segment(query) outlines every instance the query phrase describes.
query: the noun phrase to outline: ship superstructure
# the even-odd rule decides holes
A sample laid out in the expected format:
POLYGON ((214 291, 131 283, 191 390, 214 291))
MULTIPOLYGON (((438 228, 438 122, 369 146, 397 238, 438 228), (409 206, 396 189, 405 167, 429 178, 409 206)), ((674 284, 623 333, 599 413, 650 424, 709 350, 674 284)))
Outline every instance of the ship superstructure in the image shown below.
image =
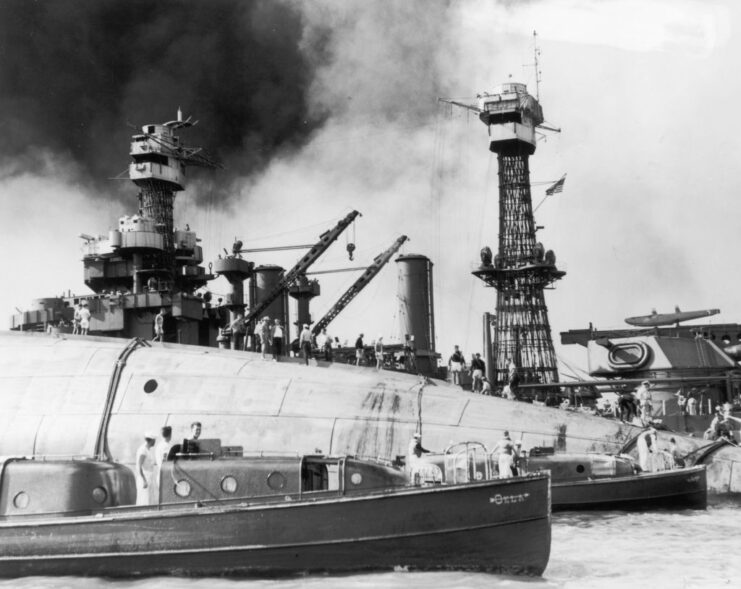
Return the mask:
MULTIPOLYGON (((301 325, 312 323, 309 308, 310 299, 320 294, 319 281, 306 278, 307 271, 360 215, 359 211, 352 211, 323 233, 315 244, 244 250, 241 241, 235 240, 231 251, 209 263, 206 271, 200 240, 188 224, 179 229, 174 223, 175 194, 186 189, 186 168, 191 167, 220 168, 220 164, 199 148, 184 145, 178 133, 197 124, 178 110, 177 119, 165 123, 144 125, 131 139, 128 177, 138 187, 138 209, 136 213, 119 217, 117 226, 104 235, 81 234, 84 281, 93 294, 52 297, 34 300, 30 308, 11 316, 10 329, 25 331, 57 330, 63 333, 78 333, 73 327, 75 314, 84 306, 90 313, 87 334, 146 339, 153 339, 155 318, 164 315, 164 335, 160 341, 243 350, 255 345, 255 338, 246 337, 256 332, 258 320, 266 316, 279 321, 289 330, 289 295, 297 299, 296 339, 301 325), (242 257, 242 253, 267 250, 307 249, 294 267, 287 271, 274 264, 256 265, 242 257), (205 288, 218 276, 226 281, 228 291, 217 297, 205 288)), ((407 239, 403 237, 365 272, 363 284, 370 280, 407 239)), ((344 295, 332 309, 335 317, 361 289, 354 287, 352 296, 344 295)), ((348 243, 348 252, 352 253, 356 245, 348 243)), ((433 374, 437 367, 430 365, 428 373, 433 374)), ((285 346, 282 353, 287 355, 290 348, 285 346)))
POLYGON ((137 213, 120 217, 117 226, 104 235, 81 234, 85 284, 93 291, 92 295, 40 299, 34 302, 32 309, 11 317, 11 328, 36 329, 65 322, 71 324, 76 307, 86 306, 90 312, 89 332, 108 336, 152 338, 154 317, 164 309, 166 341, 204 345, 215 345, 218 324, 223 320, 219 311, 211 308, 208 294, 204 297, 196 292, 215 277, 202 266, 203 253, 195 230, 174 227, 173 214, 175 195, 186 188, 185 171, 190 166, 221 167, 200 148, 185 146, 176 133, 196 124, 178 112, 177 119, 166 123, 145 125, 131 138, 128 176, 139 189, 137 213))
POLYGON ((142 126, 142 133, 132 137, 130 154, 132 158, 129 168, 129 177, 139 188, 139 214, 161 238, 161 247, 142 251, 142 255, 134 256, 133 279, 133 292, 143 292, 143 279, 155 278, 159 289, 180 292, 191 292, 206 283, 205 270, 198 265, 203 260, 200 246, 196 244, 196 234, 188 230, 179 231, 174 228, 173 214, 175 195, 186 188, 185 176, 187 167, 192 166, 212 168, 221 167, 218 163, 206 155, 201 148, 184 146, 175 132, 195 125, 190 119, 182 120, 182 113, 179 109, 177 120, 142 126))
POLYGON ((480 120, 488 126, 491 151, 497 154, 499 173, 499 229, 498 252, 493 258, 488 247, 481 251, 481 265, 473 274, 497 290, 496 318, 494 324, 492 377, 497 385, 502 386, 513 380, 513 365, 524 382, 558 383, 558 371, 544 294, 544 289, 566 274, 556 268, 554 253, 537 241, 531 196, 529 158, 535 151, 537 128, 545 122, 539 101, 528 93, 525 84, 507 83, 493 93, 483 95, 479 100, 480 120))
POLYGON ((488 128, 491 151, 497 154, 499 173, 499 227, 498 250, 495 256, 487 245, 481 251, 481 266, 472 273, 497 291, 496 313, 494 319, 487 313, 485 342, 488 375, 494 386, 502 387, 515 381, 527 383, 558 383, 558 371, 544 294, 544 290, 566 274, 556 268, 555 253, 536 240, 536 226, 534 221, 530 181, 529 157, 535 152, 538 129, 559 130, 545 125, 542 108, 537 99, 529 94, 525 84, 509 82, 492 91, 479 95, 476 105, 450 100, 443 101, 474 111, 488 128), (493 324, 493 338, 488 331, 493 324))

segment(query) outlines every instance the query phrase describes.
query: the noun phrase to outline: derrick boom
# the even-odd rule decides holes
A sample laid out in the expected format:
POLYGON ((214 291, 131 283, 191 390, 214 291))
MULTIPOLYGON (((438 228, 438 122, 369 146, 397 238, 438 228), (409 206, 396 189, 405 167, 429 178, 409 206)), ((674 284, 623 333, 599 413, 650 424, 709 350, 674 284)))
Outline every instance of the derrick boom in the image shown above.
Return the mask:
POLYGON ((331 323, 331 322, 367 285, 380 271, 408 238, 407 236, 402 235, 385 251, 376 257, 363 273, 348 289, 321 319, 312 327, 312 334, 317 335, 331 323))
POLYGON ((329 247, 350 224, 361 214, 357 211, 352 211, 333 228, 321 235, 319 240, 299 261, 291 270, 286 273, 260 303, 255 306, 245 317, 245 322, 250 323, 263 313, 280 294, 293 284, 329 247))

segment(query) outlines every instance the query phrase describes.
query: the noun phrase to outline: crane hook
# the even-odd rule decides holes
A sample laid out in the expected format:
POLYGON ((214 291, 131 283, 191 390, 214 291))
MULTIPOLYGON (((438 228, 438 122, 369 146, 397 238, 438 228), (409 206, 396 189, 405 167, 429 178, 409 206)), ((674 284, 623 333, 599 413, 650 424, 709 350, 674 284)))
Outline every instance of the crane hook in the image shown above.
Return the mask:
POLYGON ((347 243, 346 247, 348 254, 350 262, 351 261, 353 260, 353 253, 356 247, 354 243, 347 243))

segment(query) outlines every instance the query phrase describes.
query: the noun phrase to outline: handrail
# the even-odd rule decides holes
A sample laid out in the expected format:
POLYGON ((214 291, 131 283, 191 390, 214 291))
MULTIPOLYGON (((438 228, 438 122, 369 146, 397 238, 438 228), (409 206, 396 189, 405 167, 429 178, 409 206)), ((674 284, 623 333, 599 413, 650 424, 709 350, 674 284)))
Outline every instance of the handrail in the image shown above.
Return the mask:
POLYGON ((446 479, 450 464, 454 480, 447 482, 457 483, 458 460, 465 455, 465 479, 459 482, 471 482, 472 478, 472 473, 478 473, 476 456, 480 453, 483 461, 484 471, 483 476, 485 480, 491 479, 490 453, 483 443, 476 441, 467 441, 452 444, 445 449, 443 456, 446 479))
POLYGON ((108 448, 107 435, 110 420, 114 401, 123 370, 126 364, 128 357, 139 347, 145 346, 151 347, 150 343, 137 337, 130 341, 119 355, 113 370, 106 395, 106 400, 101 421, 96 438, 95 451, 96 458, 100 460, 111 461, 112 457, 108 448))

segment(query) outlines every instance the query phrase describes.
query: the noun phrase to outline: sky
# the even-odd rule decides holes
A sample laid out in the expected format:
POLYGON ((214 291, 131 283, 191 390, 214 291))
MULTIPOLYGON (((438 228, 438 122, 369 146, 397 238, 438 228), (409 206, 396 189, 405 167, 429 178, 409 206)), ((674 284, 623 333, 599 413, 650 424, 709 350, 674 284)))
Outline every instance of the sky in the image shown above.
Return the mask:
MULTIPOLYGON (((199 122, 182 140, 203 147, 225 164, 222 171, 192 171, 188 188, 176 197, 175 225, 189 224, 202 240, 206 260, 212 260, 237 238, 250 248, 312 242, 354 208, 363 215, 313 267, 316 271, 365 265, 403 233, 410 239, 401 252, 427 255, 433 261, 437 348, 446 357, 457 343, 467 355, 481 350, 482 313, 495 311, 496 293, 472 275, 484 244, 496 251, 498 224, 496 155, 489 153, 486 129, 472 113, 440 104, 439 97, 468 101, 506 81, 522 81, 535 94, 534 36, 536 30, 541 77, 538 94, 548 122, 563 132, 545 134, 530 162, 538 237, 567 274, 546 296, 556 350, 566 369, 587 368, 584 349, 560 346, 559 332, 594 325, 601 329, 625 327, 624 318, 659 311, 721 308, 713 322, 740 322, 738 265, 741 180, 733 172, 741 154, 741 136, 734 131, 739 79, 741 7, 729 0, 544 0, 522 1, 468 0, 164 1, 144 0, 54 1, 0 0, 0 196, 0 242, 6 269, 0 311, 3 318, 41 297, 84 292, 79 233, 103 234, 138 207, 133 183, 114 178, 127 168, 131 127, 171 120, 179 107, 199 122), (545 188, 566 173, 564 193, 545 198, 545 188), (355 242, 355 260, 347 259, 346 242, 355 242)), ((352 341, 359 332, 389 341, 399 336, 396 266, 392 261, 329 327, 329 334, 352 341)), ((311 303, 313 319, 320 319, 358 275, 354 272, 319 274, 323 294, 311 303)), ((303 253, 293 250, 248 255, 256 263, 291 267, 303 253)), ((211 292, 226 293, 226 284, 215 281, 211 292)))

